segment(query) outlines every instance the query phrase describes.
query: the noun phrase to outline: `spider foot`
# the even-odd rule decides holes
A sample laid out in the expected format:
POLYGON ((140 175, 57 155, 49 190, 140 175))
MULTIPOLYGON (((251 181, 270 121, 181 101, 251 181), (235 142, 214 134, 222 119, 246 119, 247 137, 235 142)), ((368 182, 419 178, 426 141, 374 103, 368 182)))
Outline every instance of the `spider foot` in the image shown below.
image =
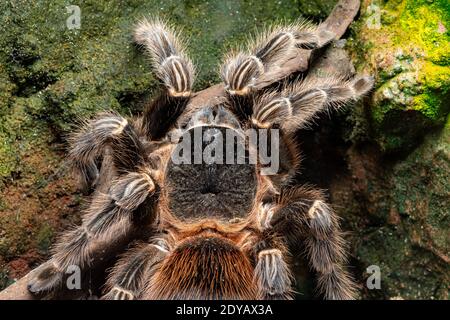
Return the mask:
POLYGON ((108 293, 101 297, 101 300, 134 300, 134 294, 130 291, 117 286, 114 286, 108 293))
POLYGON ((263 97, 259 103, 262 107, 255 110, 252 116, 252 123, 258 127, 263 128, 267 128, 276 123, 280 124, 286 119, 290 118, 293 114, 292 104, 290 99, 281 97, 275 98, 270 94, 263 97))
POLYGON ((60 271, 54 264, 49 263, 44 265, 36 270, 31 274, 31 279, 28 283, 27 287, 28 291, 35 295, 39 294, 53 290, 56 288, 61 286, 62 282, 63 275, 60 271))
POLYGON ((282 252, 278 249, 267 249, 259 252, 258 257, 258 262, 255 271, 255 280, 258 286, 260 298, 270 300, 291 299, 291 288, 292 276, 290 273, 287 263, 284 261, 282 252))
POLYGON ((247 95, 253 87, 256 81, 264 72, 264 66, 261 61, 257 56, 240 53, 236 56, 227 60, 222 70, 222 77, 229 94, 234 95, 247 95))

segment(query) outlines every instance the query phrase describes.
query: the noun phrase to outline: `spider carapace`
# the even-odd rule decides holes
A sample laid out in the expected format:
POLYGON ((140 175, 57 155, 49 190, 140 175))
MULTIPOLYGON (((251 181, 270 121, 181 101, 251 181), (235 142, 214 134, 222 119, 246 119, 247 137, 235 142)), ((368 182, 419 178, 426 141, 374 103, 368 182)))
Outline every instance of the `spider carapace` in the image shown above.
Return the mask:
POLYGON ((306 126, 321 113, 358 99, 370 90, 373 84, 372 78, 363 76, 344 78, 336 75, 308 76, 262 90, 258 86, 259 79, 280 67, 300 49, 311 50, 322 47, 331 41, 334 35, 308 23, 302 22, 272 27, 249 44, 247 49, 228 54, 220 71, 226 94, 209 105, 195 106, 190 104, 195 70, 175 29, 159 19, 139 21, 134 31, 134 38, 149 54, 156 74, 162 84, 160 94, 150 101, 141 116, 128 120, 115 113, 103 113, 88 121, 72 137, 69 158, 84 188, 96 188, 102 159, 108 155, 112 164, 106 186, 93 192, 90 204, 85 211, 81 225, 65 232, 56 243, 51 259, 32 275, 28 288, 34 294, 56 292, 64 287, 67 268, 76 264, 84 273, 101 267, 100 261, 117 257, 103 287, 101 299, 291 299, 293 295, 289 248, 301 247, 317 279, 318 293, 327 299, 351 299, 355 297, 355 283, 345 268, 346 258, 345 245, 336 215, 327 203, 322 192, 309 186, 296 185, 291 179, 299 169, 300 155, 294 136, 296 130, 306 126), (121 255, 111 245, 119 242, 123 243, 121 255))

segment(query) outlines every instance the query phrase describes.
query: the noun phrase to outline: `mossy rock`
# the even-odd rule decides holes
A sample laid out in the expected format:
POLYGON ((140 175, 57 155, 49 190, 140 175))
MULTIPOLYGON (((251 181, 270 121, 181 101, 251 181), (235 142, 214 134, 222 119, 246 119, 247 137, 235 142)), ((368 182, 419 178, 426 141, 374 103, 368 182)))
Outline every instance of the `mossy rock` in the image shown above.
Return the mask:
MULTIPOLYGON (((383 196, 385 200, 384 207, 386 214, 383 226, 372 233, 360 234, 365 240, 357 247, 357 257, 367 265, 377 264, 381 267, 384 286, 383 291, 384 297, 394 297, 399 296, 406 299, 448 299, 447 285, 450 279, 450 275, 448 251, 450 244, 448 233, 450 229, 450 220, 448 214, 448 196, 450 192, 449 178, 450 166, 450 128, 446 127, 444 129, 427 136, 423 144, 403 161, 397 163, 391 168, 386 168, 384 174, 388 177, 389 185, 383 196)), ((368 292, 369 297, 380 293, 374 292, 368 292)))
POLYGON ((382 149, 388 153, 410 151, 420 143, 424 134, 433 128, 442 127, 450 110, 450 40, 450 3, 445 0, 428 1, 424 0, 390 0, 388 1, 363 1, 360 20, 354 24, 349 46, 358 70, 376 76, 376 87, 372 97, 369 120, 373 131, 373 137, 382 149))

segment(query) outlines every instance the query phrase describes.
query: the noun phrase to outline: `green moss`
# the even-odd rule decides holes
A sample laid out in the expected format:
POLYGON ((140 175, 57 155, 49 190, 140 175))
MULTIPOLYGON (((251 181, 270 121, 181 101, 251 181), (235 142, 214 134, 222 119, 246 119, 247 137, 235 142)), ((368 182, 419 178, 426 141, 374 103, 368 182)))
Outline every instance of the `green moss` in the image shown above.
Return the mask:
POLYGON ((14 159, 15 153, 12 144, 8 139, 5 133, 4 132, 0 132, 0 157, 2 160, 0 163, 0 176, 3 177, 9 176, 15 169, 16 167, 16 162, 14 159))
POLYGON ((450 40, 448 28, 450 27, 449 22, 450 6, 448 1, 414 1, 406 0, 390 9, 389 2, 385 9, 394 11, 399 13, 397 22, 382 29, 392 38, 392 46, 407 50, 412 53, 416 60, 414 68, 418 75, 418 80, 422 87, 424 92, 407 107, 411 109, 417 110, 427 117, 433 120, 439 120, 440 110, 446 103, 442 98, 447 94, 450 83, 450 40), (438 94, 437 89, 441 90, 438 94))
POLYGON ((0 290, 4 289, 5 288, 14 282, 8 275, 9 273, 7 269, 5 268, 1 268, 1 265, 0 268, 0 290))
POLYGON ((355 218, 345 218, 355 224, 353 229, 357 234, 353 242, 355 255, 363 271, 370 265, 378 265, 381 271, 381 290, 363 289, 363 297, 368 298, 389 298, 400 297, 404 299, 448 299, 447 283, 450 276, 446 255, 449 245, 448 231, 450 227, 450 220, 448 214, 448 195, 450 191, 449 179, 450 165, 450 130, 446 128, 427 135, 422 145, 404 159, 391 165, 385 162, 381 163, 377 173, 378 177, 368 175, 366 198, 362 208, 370 207, 370 215, 385 216, 384 220, 372 220, 367 223, 367 214, 361 215, 361 208, 354 208, 355 218))
POLYGON ((449 115, 448 113, 447 118, 444 129, 445 130, 447 131, 450 130, 450 113, 449 115))
POLYGON ((36 237, 37 246, 40 251, 45 254, 47 254, 49 250, 53 240, 54 232, 53 228, 48 224, 44 223, 41 227, 36 237))
POLYGON ((425 62, 423 66, 422 72, 420 75, 420 81, 424 92, 414 97, 414 109, 419 111, 431 119, 443 122, 450 109, 448 102, 450 98, 450 67, 437 65, 430 62, 425 62))
POLYGON ((26 251, 27 247, 30 243, 30 241, 25 221, 21 220, 20 212, 15 216, 0 217, 0 221, 2 228, 0 235, 0 255, 3 259, 7 260, 18 256, 26 251))
MULTIPOLYGON (((403 9, 400 14, 398 24, 394 25, 400 27, 401 32, 395 33, 394 40, 395 44, 403 45, 406 34, 411 43, 416 45, 423 51, 426 59, 439 65, 448 66, 450 62, 450 45, 449 40, 450 6, 449 2, 445 0, 429 1, 424 0, 414 1, 409 0, 402 3, 403 9)), ((392 10, 398 10, 397 6, 392 10)))
MULTIPOLYGON (((449 111, 450 61, 450 40, 449 25, 450 6, 447 0, 434 1, 390 0, 385 2, 373 1, 370 7, 362 6, 362 19, 353 28, 353 35, 349 45, 358 67, 362 71, 376 75, 377 81, 371 109, 374 138, 386 152, 401 151, 417 145, 409 142, 431 127, 442 126, 449 111), (417 131, 409 130, 410 136, 401 136, 392 133, 399 132, 397 126, 402 126, 398 111, 417 115, 414 123, 424 125, 415 127, 417 131), (376 16, 375 11, 381 14, 381 25, 371 24, 376 16), (387 125, 392 124, 396 126, 392 128, 387 125)), ((407 130, 400 130, 403 134, 407 130)))
POLYGON ((310 17, 317 22, 325 20, 327 17, 327 13, 330 12, 337 2, 337 0, 319 0, 311 1, 305 0, 297 1, 299 6, 299 10, 302 15, 310 17))

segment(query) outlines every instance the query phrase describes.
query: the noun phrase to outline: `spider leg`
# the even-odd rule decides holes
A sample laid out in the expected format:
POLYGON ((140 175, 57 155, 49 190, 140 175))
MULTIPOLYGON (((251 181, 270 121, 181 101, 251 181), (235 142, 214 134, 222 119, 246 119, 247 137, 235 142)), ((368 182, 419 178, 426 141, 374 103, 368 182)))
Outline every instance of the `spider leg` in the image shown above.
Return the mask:
POLYGON ((70 266, 77 266, 82 270, 94 268, 110 255, 114 253, 109 251, 118 243, 126 243, 144 218, 149 224, 153 222, 155 215, 153 203, 157 197, 153 180, 147 172, 134 172, 120 177, 113 183, 107 194, 99 193, 95 194, 91 204, 83 218, 82 225, 63 234, 54 248, 52 257, 43 270, 38 269, 37 273, 33 275, 28 285, 29 292, 39 293, 56 289, 61 289, 64 275, 70 266))
POLYGON ((121 173, 135 170, 138 166, 143 164, 145 151, 133 127, 127 120, 120 116, 110 113, 105 113, 100 115, 88 122, 76 133, 71 138, 71 148, 69 152, 69 159, 76 173, 78 174, 82 187, 86 189, 92 186, 98 178, 99 172, 95 161, 103 154, 107 146, 111 148, 112 160, 117 171, 121 173))
POLYGON ((150 57, 157 76, 164 85, 165 90, 148 105, 145 110, 143 116, 142 127, 144 131, 151 140, 156 140, 164 137, 167 132, 184 110, 189 101, 191 95, 195 71, 193 63, 185 53, 185 49, 176 32, 172 27, 158 19, 150 21, 144 20, 138 23, 134 32, 134 38, 137 43, 144 46, 150 57))
POLYGON ((251 126, 256 129, 266 129, 268 133, 274 129, 280 129, 278 133, 279 137, 278 149, 280 162, 280 166, 278 172, 269 178, 277 185, 281 185, 294 176, 300 163, 300 152, 296 140, 295 133, 297 129, 307 126, 322 112, 340 108, 349 102, 355 101, 368 92, 373 84, 373 79, 369 77, 358 76, 350 80, 344 80, 338 77, 318 78, 308 78, 286 87, 280 92, 275 91, 262 94, 255 99, 251 116, 251 126))
POLYGON ((314 120, 320 113, 333 108, 338 109, 348 103, 359 99, 369 91, 373 85, 373 77, 358 76, 350 80, 344 80, 337 77, 330 76, 325 78, 307 78, 285 88, 280 94, 276 92, 262 95, 255 103, 253 112, 251 118, 254 125, 261 128, 268 128, 276 124, 280 125, 281 129, 288 133, 293 133, 296 129, 304 127, 314 120))
POLYGON ((248 50, 240 52, 238 51, 232 52, 225 57, 225 61, 221 69, 221 76, 231 102, 237 114, 245 119, 251 115, 252 94, 259 78, 265 74, 280 67, 285 62, 296 54, 298 48, 312 50, 323 46, 333 39, 334 35, 326 31, 321 30, 309 23, 300 21, 289 25, 273 27, 261 34, 257 40, 249 46, 248 50))
POLYGON ((318 289, 326 299, 354 299, 356 294, 355 285, 352 278, 344 267, 346 261, 345 244, 338 222, 338 218, 332 210, 326 203, 320 191, 307 188, 301 187, 282 190, 281 194, 273 204, 267 204, 262 211, 261 222, 263 226, 285 237, 293 246, 305 241, 305 249, 311 266, 318 273, 318 289), (306 234, 306 239, 301 238, 306 234))
POLYGON ((130 300, 139 299, 141 292, 144 288, 146 281, 150 278, 154 271, 155 266, 164 259, 168 253, 169 247, 165 240, 159 239, 158 243, 140 245, 129 251, 123 256, 113 268, 107 281, 105 295, 100 299, 107 300, 130 300))
POLYGON ((256 258, 256 264, 254 272, 254 281, 258 289, 258 298, 265 300, 281 300, 292 299, 292 282, 293 278, 286 260, 287 252, 284 244, 274 233, 267 229, 260 237, 260 240, 254 245, 253 254, 256 258))
MULTIPOLYGON (((229 94, 242 96, 249 94, 259 77, 271 69, 275 68, 284 62, 296 51, 296 48, 309 49, 314 49, 324 45, 322 36, 323 31, 318 31, 317 27, 304 22, 300 22, 289 25, 275 27, 263 33, 255 43, 250 45, 250 49, 246 52, 233 52, 226 57, 224 65, 222 66, 221 75, 229 94)), ((330 36, 326 38, 330 41, 330 36)))

